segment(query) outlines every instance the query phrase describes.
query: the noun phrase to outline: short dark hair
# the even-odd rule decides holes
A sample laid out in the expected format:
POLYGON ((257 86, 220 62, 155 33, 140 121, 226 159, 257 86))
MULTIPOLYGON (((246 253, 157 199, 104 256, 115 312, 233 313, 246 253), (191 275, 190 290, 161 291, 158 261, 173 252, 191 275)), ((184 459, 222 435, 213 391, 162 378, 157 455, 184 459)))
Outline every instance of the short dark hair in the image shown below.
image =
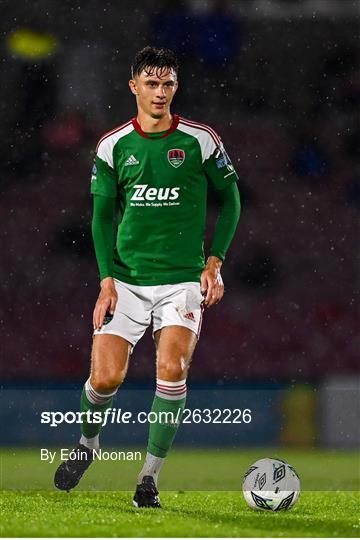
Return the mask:
POLYGON ((147 46, 139 51, 138 51, 131 66, 131 73, 132 77, 138 76, 144 70, 150 74, 154 69, 158 76, 161 76, 161 73, 164 69, 173 70, 178 76, 179 66, 178 60, 174 52, 169 49, 163 48, 158 48, 150 46, 147 46))

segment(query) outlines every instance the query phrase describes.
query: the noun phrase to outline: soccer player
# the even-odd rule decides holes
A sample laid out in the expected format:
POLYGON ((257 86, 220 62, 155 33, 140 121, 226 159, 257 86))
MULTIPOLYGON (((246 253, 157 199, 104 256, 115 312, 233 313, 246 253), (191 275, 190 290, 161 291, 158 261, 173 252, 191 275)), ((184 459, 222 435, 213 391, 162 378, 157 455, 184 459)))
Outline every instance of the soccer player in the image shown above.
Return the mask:
MULTIPOLYGON (((178 87, 178 62, 172 51, 146 47, 135 55, 129 87, 136 98, 137 116, 106 134, 99 140, 91 180, 91 191, 93 195, 93 212, 92 229, 95 251, 100 274, 100 291, 93 314, 94 333, 90 377, 85 383, 81 399, 81 411, 104 414, 112 405, 112 401, 126 375, 130 353, 152 321, 156 353, 156 391, 151 411, 172 413, 179 421, 186 402, 186 382, 189 366, 200 332, 204 304, 209 308, 221 300, 224 290, 220 269, 234 234, 240 213, 240 204, 236 173, 217 133, 208 126, 182 118, 170 112, 170 106, 178 87), (208 186, 215 190, 219 203, 219 213, 209 256, 205 264, 203 246, 206 217, 206 203, 208 186), (117 220, 117 233, 114 239, 114 219, 118 204, 120 208, 117 220)), ((146 458, 138 478, 133 504, 139 507, 159 507, 158 475, 174 439, 179 422, 157 422, 150 424, 146 458)), ((62 462, 55 474, 55 487, 68 491, 77 485, 80 479, 93 460, 93 451, 99 448, 100 424, 88 422, 84 414, 81 439, 75 451, 79 458, 62 462)))

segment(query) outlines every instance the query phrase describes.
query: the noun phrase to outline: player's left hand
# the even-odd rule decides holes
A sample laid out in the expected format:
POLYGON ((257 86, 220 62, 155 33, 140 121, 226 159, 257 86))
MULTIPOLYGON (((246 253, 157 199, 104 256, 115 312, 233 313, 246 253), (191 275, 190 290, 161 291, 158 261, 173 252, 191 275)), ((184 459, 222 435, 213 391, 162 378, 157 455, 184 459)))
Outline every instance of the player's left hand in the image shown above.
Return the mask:
POLYGON ((218 303, 222 299, 224 292, 224 284, 221 275, 220 271, 222 264, 222 260, 214 256, 210 256, 203 271, 201 275, 201 291, 205 298, 205 304, 208 308, 218 303))

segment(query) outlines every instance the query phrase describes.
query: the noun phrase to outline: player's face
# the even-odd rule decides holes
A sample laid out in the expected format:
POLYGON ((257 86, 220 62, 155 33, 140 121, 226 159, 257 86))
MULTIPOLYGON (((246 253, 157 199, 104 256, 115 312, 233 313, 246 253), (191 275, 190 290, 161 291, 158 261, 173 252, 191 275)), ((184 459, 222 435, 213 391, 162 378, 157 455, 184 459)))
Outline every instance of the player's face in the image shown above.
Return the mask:
POLYGON ((165 69, 161 70, 154 70, 149 72, 144 70, 132 80, 130 80, 129 84, 132 92, 136 95, 138 108, 142 110, 153 118, 161 118, 169 113, 170 105, 178 86, 176 74, 173 70, 165 69))

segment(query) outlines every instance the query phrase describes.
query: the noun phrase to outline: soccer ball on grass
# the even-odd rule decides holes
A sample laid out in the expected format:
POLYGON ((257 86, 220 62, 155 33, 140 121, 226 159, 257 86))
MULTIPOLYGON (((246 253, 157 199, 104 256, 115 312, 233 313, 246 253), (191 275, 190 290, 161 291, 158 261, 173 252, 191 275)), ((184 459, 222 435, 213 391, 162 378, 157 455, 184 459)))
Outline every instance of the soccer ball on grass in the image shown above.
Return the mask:
POLYGON ((293 506, 299 498, 300 492, 300 480, 294 468, 286 462, 279 459, 264 458, 257 461, 251 466, 245 474, 243 484, 243 492, 245 500, 250 507, 257 510, 268 510, 272 511, 287 510, 293 506))

